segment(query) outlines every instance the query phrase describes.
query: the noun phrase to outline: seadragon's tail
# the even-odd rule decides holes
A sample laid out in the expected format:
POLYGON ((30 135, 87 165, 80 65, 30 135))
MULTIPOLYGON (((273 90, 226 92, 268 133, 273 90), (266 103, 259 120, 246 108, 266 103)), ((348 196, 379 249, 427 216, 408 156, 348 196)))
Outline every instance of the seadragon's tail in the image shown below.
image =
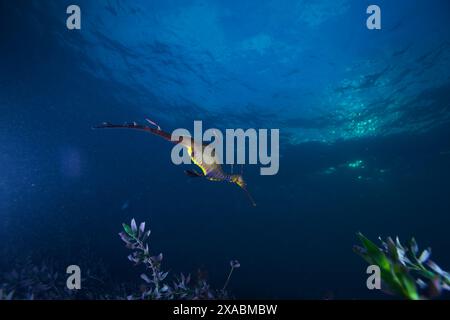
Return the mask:
POLYGON ((172 141, 171 136, 172 135, 162 130, 161 129, 159 125, 158 125, 154 122, 148 119, 146 119, 149 123, 156 127, 154 128, 145 125, 141 125, 135 122, 122 124, 123 125, 108 123, 110 122, 105 122, 92 128, 97 129, 110 128, 131 129, 145 131, 161 137, 166 140, 171 141, 177 143, 177 141, 172 141))

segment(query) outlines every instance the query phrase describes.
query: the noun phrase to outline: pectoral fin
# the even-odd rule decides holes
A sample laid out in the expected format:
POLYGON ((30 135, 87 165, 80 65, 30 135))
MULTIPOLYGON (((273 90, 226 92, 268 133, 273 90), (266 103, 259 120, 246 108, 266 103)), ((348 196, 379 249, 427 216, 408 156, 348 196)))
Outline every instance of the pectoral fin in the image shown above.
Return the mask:
POLYGON ((186 170, 184 171, 187 176, 195 178, 193 177, 204 177, 204 175, 199 173, 194 170, 186 170))

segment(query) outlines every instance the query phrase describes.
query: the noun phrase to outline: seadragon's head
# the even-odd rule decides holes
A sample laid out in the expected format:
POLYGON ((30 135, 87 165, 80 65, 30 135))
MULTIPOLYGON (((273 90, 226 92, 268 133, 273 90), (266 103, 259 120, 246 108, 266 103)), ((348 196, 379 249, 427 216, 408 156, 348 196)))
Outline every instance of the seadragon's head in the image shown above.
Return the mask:
POLYGON ((244 180, 242 175, 236 174, 232 174, 230 180, 232 183, 236 183, 239 187, 244 188, 246 187, 246 182, 244 180))
POLYGON ((238 174, 234 174, 230 176, 230 182, 233 183, 237 184, 240 188, 244 190, 253 206, 256 206, 256 204, 252 197, 248 191, 247 189, 247 185, 242 175, 238 174))

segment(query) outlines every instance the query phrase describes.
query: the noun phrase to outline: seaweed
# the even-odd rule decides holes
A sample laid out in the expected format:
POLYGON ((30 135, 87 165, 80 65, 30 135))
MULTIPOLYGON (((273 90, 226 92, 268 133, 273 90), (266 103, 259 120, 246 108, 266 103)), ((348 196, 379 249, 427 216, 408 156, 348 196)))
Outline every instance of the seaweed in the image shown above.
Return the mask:
POLYGON ((163 254, 153 255, 149 251, 148 240, 151 231, 145 229, 145 221, 138 226, 133 218, 130 225, 123 224, 124 231, 119 233, 121 239, 126 243, 126 247, 133 251, 127 258, 136 265, 145 265, 145 272, 139 277, 145 282, 140 287, 138 293, 129 294, 130 291, 137 291, 135 285, 127 282, 117 283, 111 279, 106 279, 108 273, 105 266, 94 256, 84 256, 84 261, 80 265, 84 266, 81 279, 82 290, 71 290, 67 288, 66 283, 67 277, 65 264, 61 261, 43 260, 36 264, 30 256, 26 256, 23 260, 16 261, 11 271, 0 273, 0 300, 72 300, 76 299, 91 300, 125 300, 146 299, 163 300, 167 299, 186 300, 209 299, 230 299, 227 287, 234 269, 241 267, 237 260, 230 261, 231 269, 222 289, 218 290, 212 288, 203 276, 198 276, 195 282, 190 275, 186 276, 182 273, 175 277, 169 282, 168 278, 169 272, 163 271, 161 267, 163 258, 163 254))
POLYGON ((138 299, 167 300, 171 300, 175 299, 180 300, 219 299, 229 299, 229 295, 226 289, 234 269, 239 268, 241 264, 236 260, 232 260, 230 263, 231 268, 223 288, 219 290, 211 288, 205 279, 199 278, 194 284, 190 275, 185 276, 182 272, 179 276, 175 276, 171 283, 168 280, 168 272, 163 271, 161 267, 163 258, 163 254, 152 255, 149 250, 148 241, 151 231, 146 229, 145 222, 140 223, 139 228, 134 218, 129 225, 122 223, 123 231, 119 233, 121 239, 132 252, 127 258, 136 265, 143 265, 147 271, 139 276, 145 282, 141 294, 130 294, 127 298, 131 300, 138 299))
POLYGON ((59 297, 66 299, 72 292, 65 290, 65 280, 50 261, 44 261, 38 265, 33 263, 29 256, 25 260, 17 264, 16 267, 9 272, 3 274, 4 283, 0 286, 2 290, 2 295, 0 295, 0 299, 19 299, 23 300, 46 299, 55 299, 59 297))
POLYGON ((95 270, 98 263, 97 261, 91 261, 90 265, 95 269, 85 268, 81 278, 83 290, 69 290, 66 285, 67 276, 64 264, 56 262, 52 260, 44 260, 39 263, 34 263, 30 255, 23 260, 17 261, 14 268, 8 272, 0 273, 0 300, 52 300, 99 299, 103 300, 110 299, 124 299, 125 295, 119 286, 112 288, 103 286, 104 281, 102 273, 95 270))
POLYGON ((379 266, 381 275, 382 290, 387 293, 410 300, 429 299, 435 298, 441 295, 443 291, 450 291, 450 274, 442 269, 434 262, 430 259, 431 253, 431 249, 429 248, 420 252, 416 240, 412 238, 407 247, 402 245, 398 237, 394 241, 390 236, 385 239, 379 238, 382 244, 381 248, 367 238, 362 233, 357 234, 362 246, 354 245, 354 252, 360 255, 364 260, 370 264, 379 266))
POLYGON ((14 295, 14 291, 6 291, 5 289, 1 288, 0 291, 0 300, 12 300, 14 295))

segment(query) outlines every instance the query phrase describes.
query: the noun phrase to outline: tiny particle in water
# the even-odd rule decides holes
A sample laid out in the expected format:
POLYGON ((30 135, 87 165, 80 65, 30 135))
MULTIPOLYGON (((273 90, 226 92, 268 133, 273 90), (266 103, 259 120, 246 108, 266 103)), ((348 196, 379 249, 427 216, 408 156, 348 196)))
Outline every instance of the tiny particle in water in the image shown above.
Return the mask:
POLYGON ((125 210, 128 209, 129 205, 129 201, 127 201, 129 200, 125 201, 121 207, 121 210, 125 210))

